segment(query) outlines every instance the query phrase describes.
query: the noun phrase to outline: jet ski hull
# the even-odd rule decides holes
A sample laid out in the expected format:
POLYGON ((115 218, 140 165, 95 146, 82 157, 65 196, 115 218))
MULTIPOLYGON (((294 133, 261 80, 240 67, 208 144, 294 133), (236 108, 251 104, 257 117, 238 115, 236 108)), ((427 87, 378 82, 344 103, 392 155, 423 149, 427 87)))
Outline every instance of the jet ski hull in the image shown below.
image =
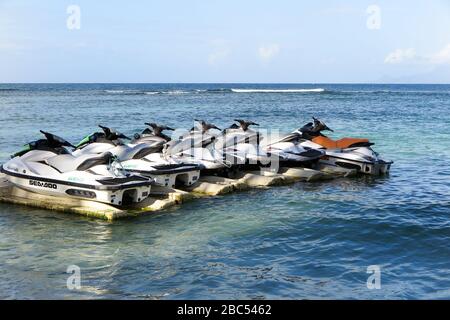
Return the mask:
POLYGON ((195 183, 198 179, 200 175, 200 170, 199 165, 183 163, 170 163, 161 153, 151 152, 152 147, 143 143, 135 145, 122 145, 116 146, 106 143, 91 143, 74 154, 87 154, 91 153, 96 154, 107 151, 117 156, 121 161, 121 166, 129 172, 136 173, 140 175, 153 178, 157 185, 172 187, 179 185, 189 186, 195 183))
POLYGON ((130 166, 126 160, 123 164, 124 169, 130 172, 140 174, 140 175, 152 178, 156 184, 163 186, 173 187, 181 185, 184 186, 190 186, 196 182, 197 182, 200 176, 200 168, 198 165, 176 164, 171 164, 155 166, 151 167, 155 170, 148 171, 136 169, 136 167, 130 166))
POLYGON ((280 167, 309 167, 313 164, 317 162, 321 157, 325 155, 325 151, 321 149, 320 150, 321 146, 314 145, 310 147, 307 142, 301 142, 281 141, 270 144, 270 145, 264 149, 269 154, 277 157, 280 167))
POLYGON ((333 155, 327 152, 327 155, 323 157, 319 160, 320 163, 328 165, 335 166, 347 169, 356 169, 359 173, 378 176, 388 174, 393 161, 386 161, 379 159, 372 161, 367 161, 351 159, 344 156, 339 156, 333 155))
POLYGON ((311 159, 299 161, 300 160, 291 160, 279 158, 279 166, 280 168, 284 167, 295 168, 300 168, 304 167, 305 168, 310 168, 319 161, 319 159, 309 160, 311 159))
POLYGON ((8 181, 12 184, 22 189, 36 193, 61 197, 67 197, 106 203, 118 206, 126 205, 142 201, 149 196, 152 182, 142 177, 122 178, 117 178, 105 179, 102 184, 88 184, 42 177, 31 174, 26 174, 8 170, 8 169, 1 165, 0 171, 6 175, 8 181))

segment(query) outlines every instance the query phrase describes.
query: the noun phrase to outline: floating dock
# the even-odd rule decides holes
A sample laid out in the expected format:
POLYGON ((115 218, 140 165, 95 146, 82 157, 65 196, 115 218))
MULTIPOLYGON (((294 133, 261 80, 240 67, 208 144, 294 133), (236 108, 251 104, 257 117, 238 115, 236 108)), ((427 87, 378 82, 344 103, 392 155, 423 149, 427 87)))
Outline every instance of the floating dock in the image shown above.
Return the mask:
POLYGON ((304 168, 282 168, 276 173, 263 170, 243 173, 234 179, 211 176, 204 176, 195 184, 182 190, 156 186, 152 186, 151 193, 149 197, 141 202, 125 208, 119 208, 106 204, 88 200, 52 196, 39 194, 21 189, 11 185, 4 175, 0 175, 0 202, 3 202, 40 208, 57 211, 74 213, 86 216, 109 220, 142 215, 146 213, 164 210, 195 198, 207 196, 216 196, 245 190, 251 188, 263 188, 291 184, 298 181, 314 181, 332 179, 338 177, 355 175, 355 170, 348 170, 330 167, 321 167, 317 170, 304 168))

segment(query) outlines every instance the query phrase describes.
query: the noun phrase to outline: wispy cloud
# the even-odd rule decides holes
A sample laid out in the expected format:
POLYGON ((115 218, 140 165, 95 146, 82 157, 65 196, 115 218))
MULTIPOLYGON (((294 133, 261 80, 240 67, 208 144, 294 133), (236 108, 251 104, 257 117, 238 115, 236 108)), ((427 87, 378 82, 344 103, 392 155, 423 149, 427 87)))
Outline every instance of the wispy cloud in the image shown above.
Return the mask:
POLYGON ((414 48, 409 48, 407 49, 397 49, 394 51, 388 54, 385 59, 384 62, 388 64, 396 64, 411 61, 415 59, 416 57, 416 53, 414 48))
POLYGON ((417 55, 415 48, 401 49, 397 49, 387 55, 384 61, 385 63, 390 64, 413 63, 417 63, 433 65, 446 64, 450 64, 450 44, 447 44, 444 48, 435 53, 428 55, 417 55))
POLYGON ((216 39, 211 42, 212 51, 208 56, 208 64, 212 66, 215 66, 221 63, 227 59, 231 52, 231 49, 229 45, 226 40, 220 39, 216 39))
POLYGON ((264 62, 268 62, 274 58, 280 51, 280 47, 278 44, 274 43, 272 44, 266 45, 259 47, 258 52, 260 59, 264 62))
POLYGON ((450 64, 450 44, 446 44, 448 45, 443 48, 432 56, 430 58, 430 62, 434 64, 450 64))

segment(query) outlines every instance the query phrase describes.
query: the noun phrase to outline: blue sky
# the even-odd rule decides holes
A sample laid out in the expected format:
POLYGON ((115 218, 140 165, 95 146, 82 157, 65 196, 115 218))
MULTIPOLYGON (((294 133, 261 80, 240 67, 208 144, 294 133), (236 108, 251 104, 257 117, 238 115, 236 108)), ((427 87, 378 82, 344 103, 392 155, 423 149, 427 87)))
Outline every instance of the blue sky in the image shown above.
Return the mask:
POLYGON ((306 2, 291 0, 265 1, 206 0, 174 1, 81 1, 42 0, 38 1, 0 0, 0 82, 291 82, 295 83, 342 82, 401 82, 450 83, 450 1, 444 0, 388 1, 362 0, 306 2), (69 5, 77 5, 80 10, 79 29, 68 29, 67 20, 74 21, 73 11, 67 12, 69 5))

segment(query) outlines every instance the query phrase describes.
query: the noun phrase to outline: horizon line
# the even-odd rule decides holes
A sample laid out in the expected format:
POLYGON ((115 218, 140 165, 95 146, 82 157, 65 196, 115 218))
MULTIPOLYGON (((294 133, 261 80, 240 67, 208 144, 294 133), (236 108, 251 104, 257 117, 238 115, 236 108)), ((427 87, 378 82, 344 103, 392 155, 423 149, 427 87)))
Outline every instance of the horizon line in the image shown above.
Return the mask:
POLYGON ((421 83, 419 82, 413 82, 409 83, 401 82, 0 82, 0 85, 15 84, 245 84, 259 84, 263 85, 272 84, 287 84, 312 85, 310 84, 319 85, 348 84, 373 85, 450 85, 450 83, 445 82, 434 82, 436 83, 426 82, 421 83))

